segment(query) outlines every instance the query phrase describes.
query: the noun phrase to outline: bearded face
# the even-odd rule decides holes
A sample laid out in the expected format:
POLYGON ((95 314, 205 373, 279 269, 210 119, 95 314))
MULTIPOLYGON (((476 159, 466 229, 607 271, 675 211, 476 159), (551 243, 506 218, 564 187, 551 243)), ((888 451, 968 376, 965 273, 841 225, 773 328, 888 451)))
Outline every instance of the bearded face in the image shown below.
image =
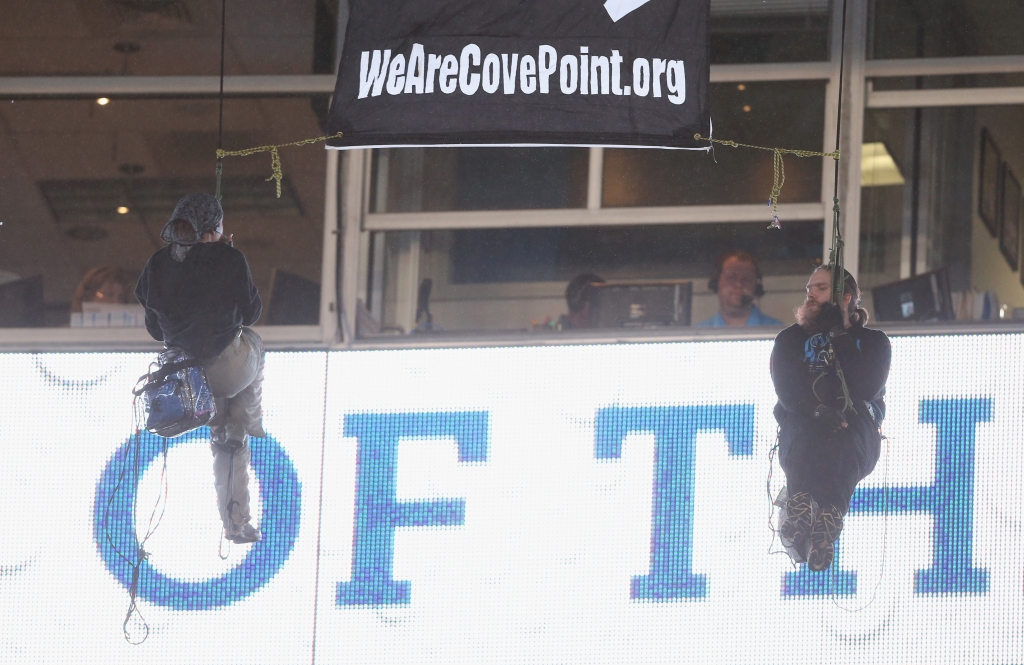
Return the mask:
POLYGON ((819 319, 821 312, 822 304, 811 297, 807 297, 803 303, 794 310, 796 321, 808 334, 816 334, 824 331, 819 323, 819 319))
POLYGON ((820 321, 822 306, 831 301, 831 272, 827 269, 819 268, 811 274, 806 287, 806 300, 794 310, 796 321, 809 335, 825 332, 829 326, 820 321))

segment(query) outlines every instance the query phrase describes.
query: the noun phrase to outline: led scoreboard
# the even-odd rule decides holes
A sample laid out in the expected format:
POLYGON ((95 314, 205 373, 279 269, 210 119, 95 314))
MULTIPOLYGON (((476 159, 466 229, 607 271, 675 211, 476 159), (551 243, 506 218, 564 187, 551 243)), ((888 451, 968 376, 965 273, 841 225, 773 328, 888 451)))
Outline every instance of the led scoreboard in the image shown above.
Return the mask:
POLYGON ((1017 335, 895 337, 882 458, 855 495, 832 569, 821 575, 791 565, 769 528, 770 500, 785 478, 769 458, 777 434, 768 364, 771 342, 751 341, 509 348, 268 353, 264 399, 266 438, 251 440, 254 515, 265 537, 254 546, 221 544, 207 429, 169 440, 133 433, 130 387, 152 358, 146 354, 0 354, 0 517, 0 655, 5 663, 74 662, 368 663, 818 663, 1011 663, 1024 661, 1024 551, 1021 527, 1024 472, 1024 337, 1017 335), (137 584, 139 614, 130 619, 129 632, 150 628, 148 639, 134 647, 122 635, 135 553, 152 523, 137 584), (125 472, 129 446, 138 443, 138 473, 125 472))

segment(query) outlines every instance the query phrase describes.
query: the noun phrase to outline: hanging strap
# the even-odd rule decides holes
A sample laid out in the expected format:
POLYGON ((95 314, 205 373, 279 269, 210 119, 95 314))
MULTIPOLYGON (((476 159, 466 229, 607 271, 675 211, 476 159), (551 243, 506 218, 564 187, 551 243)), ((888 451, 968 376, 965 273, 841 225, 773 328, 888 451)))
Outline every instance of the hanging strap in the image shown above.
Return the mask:
POLYGON ((132 392, 135 396, 139 396, 149 385, 162 383, 171 375, 181 371, 201 366, 201 362, 197 359, 193 358, 175 363, 168 363, 161 366, 157 371, 148 373, 143 375, 139 378, 139 383, 146 382, 140 387, 136 387, 132 392))

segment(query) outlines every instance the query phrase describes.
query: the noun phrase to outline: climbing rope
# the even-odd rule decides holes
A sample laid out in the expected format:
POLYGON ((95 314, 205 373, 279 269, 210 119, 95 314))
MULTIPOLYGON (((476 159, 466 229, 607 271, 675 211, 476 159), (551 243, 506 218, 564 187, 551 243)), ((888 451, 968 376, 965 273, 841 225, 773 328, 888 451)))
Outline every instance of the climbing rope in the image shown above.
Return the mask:
MULTIPOLYGON (((272 175, 265 181, 276 180, 276 197, 281 198, 283 174, 279 152, 279 148, 306 145, 341 137, 343 133, 339 132, 330 136, 322 136, 283 144, 267 145, 233 151, 228 151, 221 149, 217 149, 216 154, 219 166, 221 159, 230 156, 247 156, 270 151, 272 161, 271 165, 272 175)), ((217 176, 217 191, 220 191, 221 171, 218 167, 217 176)))
POLYGON ((274 180, 276 184, 276 197, 280 199, 282 192, 283 173, 278 148, 306 145, 341 137, 341 132, 331 136, 324 136, 288 143, 273 145, 267 145, 234 151, 223 150, 224 85, 225 77, 226 23, 226 0, 222 0, 222 4, 219 85, 218 141, 216 153, 216 165, 215 169, 216 181, 215 196, 219 202, 222 197, 222 188, 223 158, 230 156, 247 156, 264 152, 270 152, 272 160, 271 166, 272 174, 266 181, 274 180))
POLYGON ((831 157, 838 162, 840 158, 840 152, 838 148, 832 152, 822 152, 763 146, 742 143, 734 141, 707 137, 702 137, 699 133, 694 135, 694 139, 700 141, 706 141, 732 147, 743 147, 773 152, 773 185, 769 199, 773 220, 769 227, 779 229, 781 228, 778 212, 778 200, 785 181, 785 172, 783 155, 787 154, 799 157, 831 157))
MULTIPOLYGON (((835 162, 834 177, 832 240, 829 258, 831 270, 831 280, 832 302, 842 310, 844 307, 845 268, 844 253, 844 242, 840 229, 840 220, 839 181, 840 173, 838 157, 841 134, 843 85, 845 56, 845 42, 847 7, 847 0, 843 0, 842 14, 843 18, 839 66, 837 112, 835 141, 836 149, 834 155, 835 162)), ((843 411, 850 409, 855 413, 846 380, 839 359, 835 358, 836 373, 843 391, 844 406, 843 411)))
MULTIPOLYGON (((225 60, 226 38, 226 0, 222 0, 221 34, 220 53, 219 86, 218 135, 217 151, 220 151, 223 146, 223 124, 224 102, 225 60)), ((215 196, 218 202, 222 200, 221 183, 223 166, 220 158, 218 157, 215 170, 216 176, 216 185, 215 196)))

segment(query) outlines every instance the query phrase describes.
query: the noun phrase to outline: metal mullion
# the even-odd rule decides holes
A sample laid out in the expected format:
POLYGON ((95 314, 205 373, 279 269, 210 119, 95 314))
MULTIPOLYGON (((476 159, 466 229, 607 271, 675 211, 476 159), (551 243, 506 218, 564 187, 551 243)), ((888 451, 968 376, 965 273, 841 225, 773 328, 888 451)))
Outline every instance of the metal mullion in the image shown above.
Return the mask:
MULTIPOLYGON (((839 88, 843 17, 843 2, 832 2, 832 8, 829 69, 830 73, 825 92, 825 106, 823 152, 830 152, 836 149, 835 140, 837 116, 839 111, 839 88)), ((832 200, 835 181, 835 170, 834 159, 822 157, 822 186, 821 195, 823 208, 826 212, 824 216, 822 259, 827 258, 832 234, 833 216, 830 212, 833 204, 832 200)))
POLYGON ((823 80, 831 78, 833 64, 828 61, 814 62, 775 63, 710 65, 710 83, 745 82, 743 83, 795 80, 823 80))
POLYGON ((1024 73, 1024 55, 1013 55, 1009 56, 980 56, 937 58, 918 58, 883 60, 868 60, 865 65, 865 75, 872 78, 885 77, 906 77, 952 75, 1024 73))
POLYGON ((906 108, 970 106, 1017 105, 1024 104, 1024 86, 1019 87, 902 90, 894 91, 868 91, 866 103, 868 108, 906 108))
POLYGON ((342 262, 339 270, 341 301, 341 315, 343 339, 346 346, 350 346, 355 339, 356 329, 356 304, 358 300, 360 236, 363 232, 362 225, 366 207, 366 176, 370 150, 351 150, 345 152, 342 158, 341 209, 342 262))
POLYGON ((597 210, 601 208, 603 196, 603 177, 604 147, 589 147, 588 177, 587 186, 587 210, 597 210))
MULTIPOLYGON (((219 78, 215 76, 21 76, 15 77, 0 77, 0 97, 66 97, 127 96, 216 96, 219 92, 219 78)), ((306 75, 234 75, 224 77, 224 93, 229 96, 333 94, 336 82, 336 74, 310 74, 306 75)), ((801 63, 774 63, 743 65, 711 65, 710 78, 711 83, 745 81, 812 80, 829 78, 830 62, 805 62, 801 63)))
MULTIPOLYGON (((767 216, 764 206, 759 204, 702 206, 606 208, 597 210, 581 209, 472 211, 412 213, 378 213, 365 215, 364 227, 371 231, 406 231, 421 230, 548 227, 659 224, 691 224, 737 222, 764 222, 767 216)), ((821 202, 783 204, 780 209, 785 218, 792 221, 802 220, 806 221, 823 219, 830 209, 821 202)))
POLYGON ((840 166, 840 197, 842 208, 841 222, 845 249, 845 267, 855 278, 859 272, 860 219, 861 211, 861 146, 863 142, 866 84, 865 70, 868 23, 868 5, 863 2, 852 2, 850 6, 849 22, 850 26, 847 42, 847 50, 850 66, 846 79, 848 86, 844 96, 845 113, 843 119, 844 132, 841 137, 841 149, 844 156, 840 166))
MULTIPOLYGON (((219 78, 215 76, 80 76, 76 77, 0 77, 0 97, 11 98, 153 96, 217 96, 219 92, 219 78)), ((252 96, 330 94, 334 92, 336 77, 332 74, 319 75, 284 75, 226 76, 224 92, 230 96, 252 96)))
POLYGON ((339 184, 339 155, 337 151, 326 151, 326 172, 324 202, 324 217, 320 314, 321 341, 326 344, 332 343, 337 335, 339 319, 337 309, 338 295, 337 289, 332 287, 337 284, 336 277, 338 266, 339 228, 338 194, 339 184))

